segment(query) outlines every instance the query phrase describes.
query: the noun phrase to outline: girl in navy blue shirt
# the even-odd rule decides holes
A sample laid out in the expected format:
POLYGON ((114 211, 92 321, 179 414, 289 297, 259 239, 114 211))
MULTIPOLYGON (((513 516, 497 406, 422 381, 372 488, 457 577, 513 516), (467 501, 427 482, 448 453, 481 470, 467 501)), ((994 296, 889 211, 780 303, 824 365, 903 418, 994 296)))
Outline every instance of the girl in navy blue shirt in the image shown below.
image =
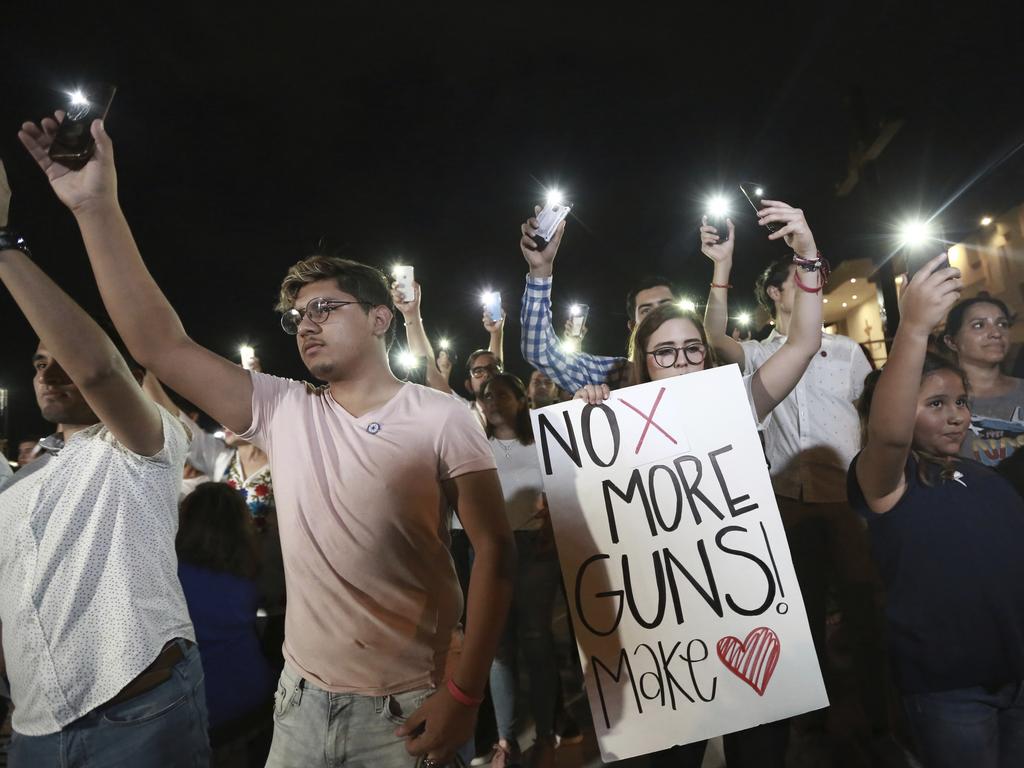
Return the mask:
POLYGON ((862 414, 867 418, 865 447, 849 468, 849 501, 868 518, 872 548, 887 589, 888 640, 897 684, 926 768, 1011 768, 1024 764, 1024 502, 1008 483, 985 466, 957 456, 970 424, 965 376, 953 365, 927 353, 928 336, 960 295, 960 271, 943 265, 944 254, 922 269, 908 286, 901 307, 903 317, 884 370, 862 400, 862 414))

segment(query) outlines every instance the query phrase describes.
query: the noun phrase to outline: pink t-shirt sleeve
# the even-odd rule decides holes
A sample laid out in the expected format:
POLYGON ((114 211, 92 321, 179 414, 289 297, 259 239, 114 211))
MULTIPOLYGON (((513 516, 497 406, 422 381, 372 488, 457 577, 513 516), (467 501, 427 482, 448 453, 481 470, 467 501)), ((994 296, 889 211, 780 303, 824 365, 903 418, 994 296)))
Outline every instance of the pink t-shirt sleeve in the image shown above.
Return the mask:
POLYGON ((452 401, 442 429, 439 431, 438 458, 439 463, 438 470, 440 481, 448 480, 471 472, 496 469, 493 453, 484 432, 472 412, 462 404, 452 401))
POLYGON ((253 419, 250 428, 238 437, 253 443, 266 453, 271 440, 271 431, 274 415, 277 409, 286 398, 297 389, 305 390, 306 385, 300 382, 250 370, 253 387, 252 406, 253 419))

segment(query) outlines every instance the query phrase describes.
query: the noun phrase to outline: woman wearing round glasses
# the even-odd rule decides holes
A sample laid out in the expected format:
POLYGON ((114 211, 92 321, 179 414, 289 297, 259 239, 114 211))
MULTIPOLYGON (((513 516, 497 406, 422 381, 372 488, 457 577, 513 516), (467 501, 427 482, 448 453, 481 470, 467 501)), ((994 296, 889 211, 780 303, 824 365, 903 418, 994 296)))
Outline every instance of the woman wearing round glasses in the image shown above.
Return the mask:
MULTIPOLYGON (((821 344, 823 260, 793 256, 799 268, 794 276, 797 289, 789 331, 784 344, 760 367, 743 380, 755 419, 760 429, 773 409, 786 398, 802 377, 821 344)), ((663 304, 652 310, 634 329, 630 344, 631 373, 629 382, 634 385, 703 371, 715 367, 717 362, 701 320, 695 313, 676 304, 663 304)), ((724 738, 728 768, 780 768, 784 767, 789 727, 788 719, 728 734, 724 738)), ((787 207, 782 214, 761 214, 786 225, 778 234, 798 253, 818 253, 801 212, 787 207), (795 233, 802 238, 798 248, 787 235, 795 233)), ((679 768, 698 768, 702 763, 707 742, 701 741, 676 747, 651 755, 651 766, 679 768)), ((595 405, 609 397, 608 385, 587 385, 575 395, 595 405)))

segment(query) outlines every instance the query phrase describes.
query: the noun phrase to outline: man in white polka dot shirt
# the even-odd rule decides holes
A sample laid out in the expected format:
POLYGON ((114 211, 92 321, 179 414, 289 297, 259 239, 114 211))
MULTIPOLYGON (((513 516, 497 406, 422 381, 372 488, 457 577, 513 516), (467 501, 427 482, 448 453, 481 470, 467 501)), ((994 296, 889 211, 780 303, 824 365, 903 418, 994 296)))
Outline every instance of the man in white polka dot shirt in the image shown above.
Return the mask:
POLYGON ((0 278, 40 338, 32 360, 34 389, 43 417, 61 429, 64 447, 24 468, 0 494, 0 604, 5 668, 14 705, 10 766, 66 765, 143 766, 202 765, 208 762, 207 722, 201 665, 177 571, 174 541, 177 528, 177 493, 189 436, 177 420, 150 400, 119 351, 95 321, 38 268, 22 240, 6 229, 9 194, 0 164, 0 278))

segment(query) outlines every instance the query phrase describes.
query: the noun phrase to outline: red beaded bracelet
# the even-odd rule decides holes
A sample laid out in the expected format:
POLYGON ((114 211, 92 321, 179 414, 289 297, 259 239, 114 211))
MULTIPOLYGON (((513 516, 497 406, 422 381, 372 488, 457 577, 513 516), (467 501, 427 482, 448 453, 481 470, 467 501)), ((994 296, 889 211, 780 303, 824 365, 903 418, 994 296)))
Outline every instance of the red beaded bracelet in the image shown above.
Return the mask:
POLYGON ((733 289, 733 284, 719 284, 712 282, 709 285, 713 288, 733 289))
POLYGON ((483 697, 478 698, 472 697, 466 693, 456 684, 452 678, 448 678, 446 685, 447 689, 452 697, 461 704, 468 707, 475 707, 480 705, 484 701, 483 697))

